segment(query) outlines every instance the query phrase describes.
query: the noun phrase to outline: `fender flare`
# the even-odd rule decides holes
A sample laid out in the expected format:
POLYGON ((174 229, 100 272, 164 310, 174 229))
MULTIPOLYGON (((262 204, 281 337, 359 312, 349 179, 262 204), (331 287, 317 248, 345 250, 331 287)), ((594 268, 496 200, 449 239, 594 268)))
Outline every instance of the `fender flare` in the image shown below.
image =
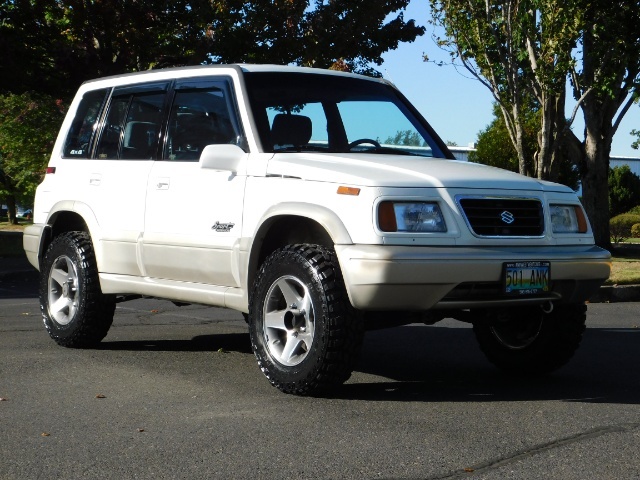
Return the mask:
POLYGON ((101 241, 95 241, 101 239, 101 227, 94 212, 86 203, 73 200, 63 200, 54 204, 47 217, 46 224, 49 228, 53 226, 55 222, 55 217, 64 212, 72 212, 78 215, 84 222, 87 227, 89 234, 91 238, 98 263, 98 265, 102 265, 102 256, 103 254, 101 241))
POLYGON ((265 237, 265 233, 278 218, 289 216, 302 217, 318 223, 324 229, 335 244, 351 245, 353 242, 349 233, 339 216, 333 211, 326 207, 304 202, 284 202, 272 206, 266 210, 258 222, 256 229, 251 237, 245 237, 241 240, 239 261, 240 285, 246 285, 248 293, 251 287, 251 280, 259 267, 258 262, 259 253, 265 237))

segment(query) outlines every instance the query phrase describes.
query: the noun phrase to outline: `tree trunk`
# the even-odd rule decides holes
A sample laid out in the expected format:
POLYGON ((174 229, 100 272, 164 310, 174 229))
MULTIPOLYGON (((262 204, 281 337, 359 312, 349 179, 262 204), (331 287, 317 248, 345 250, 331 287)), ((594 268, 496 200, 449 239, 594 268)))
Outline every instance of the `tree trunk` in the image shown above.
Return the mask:
POLYGON ((583 107, 585 123, 584 159, 582 164, 581 175, 583 193, 582 202, 589 218, 597 245, 611 251, 611 245, 609 225, 609 194, 608 187, 609 159, 612 139, 610 122, 605 121, 602 113, 604 109, 600 102, 589 103, 583 107))
POLYGON ((5 199, 7 206, 8 214, 7 212, 8 218, 8 223, 12 225, 16 225, 18 224, 16 212, 16 201, 14 195, 7 195, 5 199))
POLYGON ((535 158, 535 175, 538 179, 545 180, 550 180, 550 168, 553 149, 554 137, 553 125, 554 109, 554 99, 550 94, 546 94, 540 99, 542 113, 541 118, 541 126, 538 135, 538 151, 535 158))

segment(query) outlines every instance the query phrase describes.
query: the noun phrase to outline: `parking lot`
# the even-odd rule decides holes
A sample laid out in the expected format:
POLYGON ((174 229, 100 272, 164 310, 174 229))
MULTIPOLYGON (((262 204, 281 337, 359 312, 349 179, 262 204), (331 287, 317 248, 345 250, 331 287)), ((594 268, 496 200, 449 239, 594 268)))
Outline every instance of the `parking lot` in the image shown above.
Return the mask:
POLYGON ((48 336, 41 323, 33 272, 0 277, 0 432, 0 479, 67 478, 395 478, 420 479, 477 478, 640 479, 640 334, 639 303, 591 304, 587 329, 581 348, 571 363, 547 379, 515 379, 502 374, 484 360, 467 325, 448 320, 434 326, 414 325, 367 333, 360 363, 350 380, 330 398, 303 398, 285 395, 270 386, 256 365, 242 316, 232 311, 198 306, 177 307, 166 301, 146 299, 119 304, 112 329, 99 349, 77 350, 58 347, 48 336))

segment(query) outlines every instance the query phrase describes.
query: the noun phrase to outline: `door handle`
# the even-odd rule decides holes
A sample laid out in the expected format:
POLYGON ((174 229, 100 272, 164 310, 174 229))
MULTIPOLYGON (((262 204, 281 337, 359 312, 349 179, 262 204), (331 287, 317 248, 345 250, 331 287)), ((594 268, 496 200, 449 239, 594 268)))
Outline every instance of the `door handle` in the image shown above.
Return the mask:
POLYGON ((156 189, 161 190, 168 190, 170 185, 170 181, 169 178, 158 178, 156 181, 156 189))
POLYGON ((89 184, 92 186, 99 186, 101 183, 102 178, 101 174, 97 174, 93 173, 95 174, 91 174, 89 180, 89 184))

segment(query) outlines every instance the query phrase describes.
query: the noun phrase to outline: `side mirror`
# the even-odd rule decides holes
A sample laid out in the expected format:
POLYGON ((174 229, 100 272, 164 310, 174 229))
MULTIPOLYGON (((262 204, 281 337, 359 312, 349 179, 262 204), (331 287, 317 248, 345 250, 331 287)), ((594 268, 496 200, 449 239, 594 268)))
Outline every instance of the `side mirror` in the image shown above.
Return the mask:
POLYGON ((207 145, 203 150, 199 160, 200 167, 210 169, 222 171, 228 171, 236 173, 241 162, 247 154, 239 146, 230 144, 207 145))

